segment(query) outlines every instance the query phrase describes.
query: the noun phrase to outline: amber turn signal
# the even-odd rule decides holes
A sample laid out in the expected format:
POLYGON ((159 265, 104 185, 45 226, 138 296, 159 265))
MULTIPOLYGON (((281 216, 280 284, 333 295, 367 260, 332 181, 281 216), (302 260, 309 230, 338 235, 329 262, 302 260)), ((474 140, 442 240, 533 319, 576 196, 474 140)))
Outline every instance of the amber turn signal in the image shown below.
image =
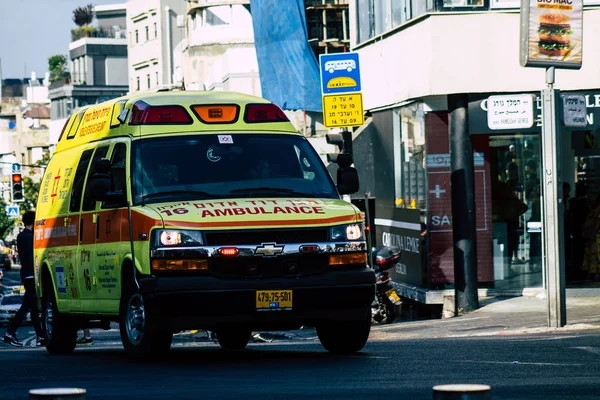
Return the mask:
POLYGON ((160 259, 162 260, 152 260, 152 269, 155 271, 208 271, 208 260, 205 259, 189 260, 160 259))
POLYGON ((366 253, 350 253, 346 254, 337 254, 329 256, 329 266, 338 266, 355 265, 359 264, 364 265, 367 261, 367 257, 366 253))

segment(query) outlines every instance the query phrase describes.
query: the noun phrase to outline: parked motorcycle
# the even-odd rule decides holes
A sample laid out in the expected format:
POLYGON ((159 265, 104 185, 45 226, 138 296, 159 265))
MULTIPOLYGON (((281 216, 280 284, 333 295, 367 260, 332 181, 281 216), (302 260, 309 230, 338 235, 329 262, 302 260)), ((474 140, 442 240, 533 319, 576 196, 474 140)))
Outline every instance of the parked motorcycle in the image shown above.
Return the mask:
POLYGON ((388 270, 392 268, 399 262, 401 252, 400 248, 384 246, 373 251, 372 256, 372 265, 376 275, 376 291, 375 298, 372 304, 372 318, 377 322, 383 324, 388 324, 394 321, 397 316, 397 308, 401 303, 400 297, 391 285, 388 270))

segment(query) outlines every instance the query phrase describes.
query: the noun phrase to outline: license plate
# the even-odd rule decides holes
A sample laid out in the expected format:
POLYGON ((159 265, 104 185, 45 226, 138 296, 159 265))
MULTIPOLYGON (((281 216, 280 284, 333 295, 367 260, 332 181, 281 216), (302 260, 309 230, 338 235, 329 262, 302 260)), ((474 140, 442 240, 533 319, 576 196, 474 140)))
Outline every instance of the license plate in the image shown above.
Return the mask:
POLYGON ((400 298, 393 288, 392 288, 385 293, 388 298, 392 303, 397 303, 395 302, 400 301, 400 298))
POLYGON ((256 293, 256 307, 258 311, 267 311, 290 310, 292 309, 292 290, 257 290, 256 293))

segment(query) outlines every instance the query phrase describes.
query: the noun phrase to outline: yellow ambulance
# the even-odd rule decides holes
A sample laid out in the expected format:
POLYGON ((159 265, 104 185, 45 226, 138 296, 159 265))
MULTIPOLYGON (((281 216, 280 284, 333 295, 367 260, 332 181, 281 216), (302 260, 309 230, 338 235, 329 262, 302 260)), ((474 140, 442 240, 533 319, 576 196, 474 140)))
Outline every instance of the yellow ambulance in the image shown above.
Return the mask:
POLYGON ((370 329, 370 305, 374 296, 374 273, 368 266, 363 220, 358 209, 339 196, 358 191, 358 177, 348 158, 340 157, 337 188, 317 153, 277 106, 264 99, 236 93, 183 91, 134 94, 82 109, 68 119, 42 180, 36 211, 34 234, 36 288, 42 312, 48 353, 56 354, 73 352, 78 329, 89 327, 110 328, 110 322, 118 322, 124 349, 135 354, 160 354, 169 350, 174 332, 196 329, 215 330, 219 344, 226 349, 244 349, 252 331, 296 329, 303 325, 315 326, 322 345, 329 351, 343 353, 359 351, 366 343, 370 329))

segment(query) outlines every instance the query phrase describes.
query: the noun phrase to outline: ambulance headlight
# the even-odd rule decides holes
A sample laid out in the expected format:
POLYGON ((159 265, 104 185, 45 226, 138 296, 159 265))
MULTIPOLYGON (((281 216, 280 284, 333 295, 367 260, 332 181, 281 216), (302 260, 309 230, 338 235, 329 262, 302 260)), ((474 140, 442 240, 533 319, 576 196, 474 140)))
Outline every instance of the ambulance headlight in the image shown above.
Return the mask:
POLYGON ((331 228, 331 241, 355 241, 364 239, 364 224, 360 223, 353 224, 336 226, 331 228))
POLYGON ((156 247, 194 246, 203 245, 203 240, 202 235, 200 231, 188 230, 166 229, 160 229, 155 231, 154 232, 154 242, 156 247))

